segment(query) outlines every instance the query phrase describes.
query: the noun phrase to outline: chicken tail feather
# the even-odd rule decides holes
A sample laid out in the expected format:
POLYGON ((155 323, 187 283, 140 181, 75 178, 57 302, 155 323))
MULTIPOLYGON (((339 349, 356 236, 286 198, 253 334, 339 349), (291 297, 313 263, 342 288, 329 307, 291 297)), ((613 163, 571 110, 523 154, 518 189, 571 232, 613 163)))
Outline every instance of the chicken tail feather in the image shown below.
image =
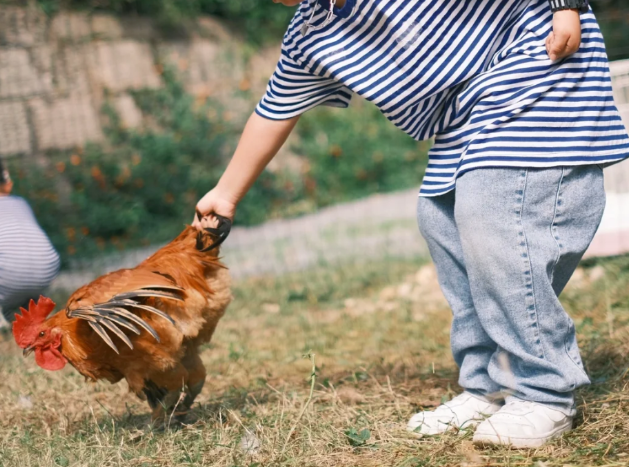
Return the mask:
POLYGON ((139 336, 141 328, 148 332, 159 344, 160 338, 156 331, 143 319, 132 311, 135 310, 143 310, 163 318, 176 326, 175 321, 166 313, 155 307, 142 303, 137 299, 153 298, 183 301, 184 290, 176 286, 146 286, 137 290, 116 295, 106 302, 87 307, 67 311, 67 317, 86 320, 90 326, 115 352, 119 353, 118 349, 107 332, 106 328, 122 340, 130 349, 134 348, 132 342, 120 327, 125 328, 139 336))
POLYGON ((95 311, 98 311, 103 317, 107 317, 113 314, 118 316, 119 318, 124 319, 131 321, 139 326, 152 335, 157 342, 161 342, 160 341, 159 337, 155 330, 142 319, 136 315, 124 308, 119 307, 115 306, 102 306, 95 308, 95 311))
POLYGON ((175 325, 174 321, 169 315, 154 307, 148 305, 144 305, 132 300, 125 299, 127 300, 113 300, 104 304, 100 305, 100 307, 108 308, 112 306, 115 307, 120 307, 141 309, 152 313, 165 319, 171 323, 171 324, 175 325))
POLYGON ((98 320, 98 323, 106 327, 118 337, 132 350, 134 349, 133 345, 131 341, 126 334, 111 321, 111 317, 98 320))
POLYGON ((103 328, 98 322, 92 321, 88 321, 89 326, 104 340, 106 344, 116 352, 116 354, 120 354, 116 346, 109 336, 103 328))
POLYGON ((146 297, 163 298, 171 299, 178 301, 184 301, 182 294, 183 290, 178 288, 173 290, 177 291, 179 293, 175 293, 168 291, 157 290, 156 288, 149 287, 136 291, 128 292, 116 295, 111 300, 121 300, 146 297))

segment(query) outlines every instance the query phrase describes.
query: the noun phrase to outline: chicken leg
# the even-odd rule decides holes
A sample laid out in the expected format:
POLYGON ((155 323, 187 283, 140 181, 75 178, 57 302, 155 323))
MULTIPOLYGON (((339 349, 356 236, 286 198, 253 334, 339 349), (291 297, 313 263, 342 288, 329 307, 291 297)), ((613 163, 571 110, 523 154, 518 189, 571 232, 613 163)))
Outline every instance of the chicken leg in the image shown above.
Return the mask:
POLYGON ((149 380, 145 380, 143 390, 148 403, 152 410, 152 420, 155 425, 166 421, 169 416, 181 405, 181 400, 184 393, 188 373, 183 365, 179 364, 167 373, 162 373, 157 375, 153 375, 149 380))
POLYGON ((162 374, 157 378, 145 381, 143 391, 152 410, 152 419, 154 423, 164 422, 171 414, 176 421, 181 421, 189 411, 194 401, 203 388, 206 376, 206 371, 196 348, 188 349, 181 363, 166 375, 162 374))
POLYGON ((198 348, 189 348, 182 362, 188 373, 188 376, 186 382, 186 396, 182 404, 182 410, 189 411, 195 399, 201 392, 205 382, 206 376, 206 370, 198 353, 198 348))

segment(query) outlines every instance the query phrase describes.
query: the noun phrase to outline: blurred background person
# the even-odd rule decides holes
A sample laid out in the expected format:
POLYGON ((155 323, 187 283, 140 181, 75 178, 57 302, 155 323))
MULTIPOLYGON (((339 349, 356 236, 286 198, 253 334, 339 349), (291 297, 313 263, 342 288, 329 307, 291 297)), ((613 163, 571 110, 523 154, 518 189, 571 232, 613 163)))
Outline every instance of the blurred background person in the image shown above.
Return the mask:
POLYGON ((9 173, 0 160, 0 322, 0 330, 8 328, 8 323, 12 321, 14 314, 20 306, 26 306, 30 298, 37 298, 49 285, 56 276, 60 267, 60 258, 46 234, 39 225, 29 205, 23 198, 11 195, 13 184, 9 173))

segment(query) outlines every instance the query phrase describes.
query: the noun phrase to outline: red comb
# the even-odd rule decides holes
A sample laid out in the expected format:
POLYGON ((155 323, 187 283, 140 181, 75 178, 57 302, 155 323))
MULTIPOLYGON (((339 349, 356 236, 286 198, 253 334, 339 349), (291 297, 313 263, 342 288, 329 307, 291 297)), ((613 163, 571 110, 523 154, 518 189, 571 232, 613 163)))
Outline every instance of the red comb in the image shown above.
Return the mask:
POLYGON ((36 304, 34 300, 29 301, 29 310, 20 308, 22 314, 15 314, 15 321, 12 328, 14 337, 17 344, 22 348, 26 348, 34 342, 37 337, 38 327, 47 317, 54 308, 56 304, 49 298, 41 296, 36 304))

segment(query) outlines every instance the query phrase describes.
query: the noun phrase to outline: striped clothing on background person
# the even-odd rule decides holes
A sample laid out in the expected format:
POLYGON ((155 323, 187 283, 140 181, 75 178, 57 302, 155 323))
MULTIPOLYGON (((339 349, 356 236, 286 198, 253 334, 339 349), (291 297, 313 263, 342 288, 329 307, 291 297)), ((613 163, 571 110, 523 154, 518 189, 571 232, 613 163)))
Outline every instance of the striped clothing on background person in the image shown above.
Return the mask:
POLYGON ((26 305, 30 298, 36 299, 39 295, 50 283, 59 272, 60 260, 58 255, 47 236, 39 225, 29 205, 24 199, 14 196, 0 196, 0 307, 6 319, 11 320, 18 307, 26 305))
POLYGON ((582 46, 576 54, 558 62, 551 62, 546 51, 545 42, 552 28, 552 14, 548 0, 349 0, 329 18, 329 0, 303 1, 284 38, 280 61, 255 112, 266 118, 279 120, 294 117, 320 104, 347 108, 353 92, 374 103, 392 123, 417 140, 435 139, 420 195, 436 196, 454 189, 457 177, 470 170, 485 167, 524 167, 535 168, 614 163, 629 156, 629 138, 613 100, 608 61, 602 35, 592 10, 582 15, 582 46))

